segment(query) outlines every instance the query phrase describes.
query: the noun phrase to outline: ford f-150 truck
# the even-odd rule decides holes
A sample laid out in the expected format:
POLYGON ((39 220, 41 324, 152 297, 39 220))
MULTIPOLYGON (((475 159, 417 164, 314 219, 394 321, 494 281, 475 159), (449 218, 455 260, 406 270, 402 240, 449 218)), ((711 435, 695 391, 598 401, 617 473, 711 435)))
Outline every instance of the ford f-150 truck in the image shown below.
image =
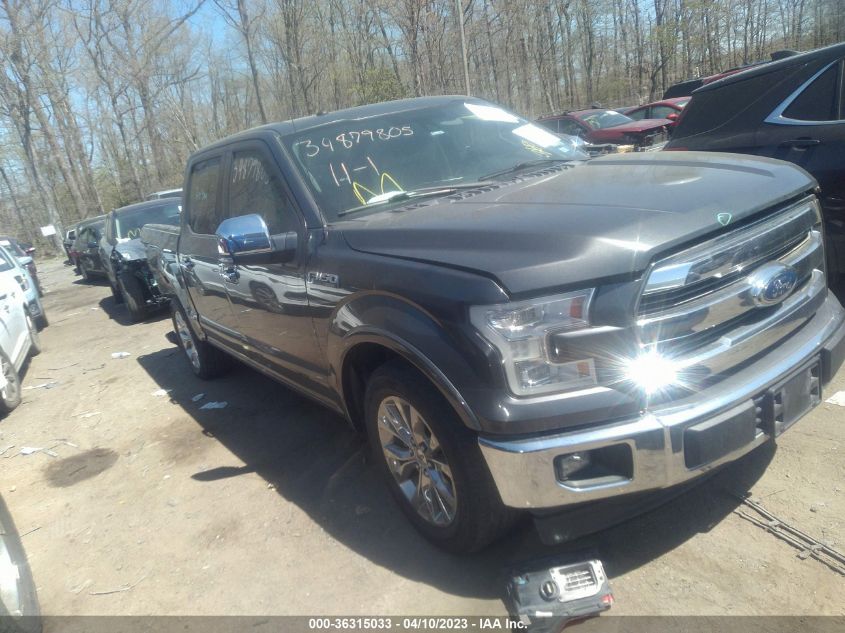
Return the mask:
MULTIPOLYGON (((174 329, 193 372, 204 379, 220 374, 234 357, 335 410, 368 435, 375 461, 402 510, 427 538, 452 551, 476 550, 500 535, 523 510, 542 517, 589 502, 638 499, 639 493, 675 489, 777 437, 815 405, 845 356, 843 309, 826 286, 821 220, 812 177, 785 162, 727 154, 658 152, 587 159, 557 136, 491 103, 465 97, 436 97, 376 104, 254 128, 195 152, 187 164, 180 229, 147 225, 142 233, 160 287, 171 293, 174 329)), ((546 534, 552 542, 568 531, 546 534)))

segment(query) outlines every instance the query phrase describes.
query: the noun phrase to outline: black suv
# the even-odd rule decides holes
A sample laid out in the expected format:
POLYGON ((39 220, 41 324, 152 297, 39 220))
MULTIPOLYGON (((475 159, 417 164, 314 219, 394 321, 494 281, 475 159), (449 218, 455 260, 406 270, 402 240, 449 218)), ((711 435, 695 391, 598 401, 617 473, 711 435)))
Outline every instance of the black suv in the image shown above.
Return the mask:
POLYGON ((756 66, 707 85, 695 91, 692 99, 683 112, 666 150, 702 150, 751 154, 790 161, 807 170, 818 182, 821 188, 820 197, 828 240, 829 274, 830 279, 845 273, 845 43, 843 43, 756 66))

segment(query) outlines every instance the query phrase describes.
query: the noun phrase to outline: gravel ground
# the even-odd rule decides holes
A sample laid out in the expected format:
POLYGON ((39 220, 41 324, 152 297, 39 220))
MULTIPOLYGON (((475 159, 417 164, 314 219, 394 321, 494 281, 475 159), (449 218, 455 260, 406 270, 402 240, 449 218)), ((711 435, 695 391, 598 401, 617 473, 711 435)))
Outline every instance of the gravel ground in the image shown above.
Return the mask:
MULTIPOLYGON (((124 308, 114 304, 107 285, 86 285, 57 260, 39 262, 50 326, 41 334, 45 349, 24 372, 24 404, 0 423, 0 490, 16 521, 30 560, 44 615, 116 614, 385 614, 502 614, 502 570, 508 563, 555 552, 594 548, 605 562, 616 598, 612 614, 722 615, 845 614, 845 578, 739 516, 736 495, 749 491, 780 519, 845 552, 845 408, 823 403, 771 446, 765 447, 659 509, 558 549, 542 548, 529 521, 492 548, 471 557, 453 557, 431 547, 410 528, 367 463, 361 441, 340 418, 243 366, 213 383, 196 380, 172 339, 170 319, 163 315, 131 326, 124 308), (20 454, 21 447, 47 448, 55 453, 20 454), (202 410, 203 403, 225 400, 227 408, 202 410), (126 358, 112 359, 112 352, 129 352, 126 358)), ((826 390, 825 397, 845 388, 844 370, 826 390)))

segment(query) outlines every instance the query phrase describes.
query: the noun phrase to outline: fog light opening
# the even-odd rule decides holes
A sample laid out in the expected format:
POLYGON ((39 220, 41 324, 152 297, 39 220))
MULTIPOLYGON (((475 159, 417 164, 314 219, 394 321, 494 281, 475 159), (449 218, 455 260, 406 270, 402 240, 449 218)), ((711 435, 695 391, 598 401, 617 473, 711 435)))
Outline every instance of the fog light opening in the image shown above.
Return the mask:
POLYGON ((557 476, 560 481, 565 481, 569 479, 574 475, 590 466, 591 462, 590 452, 582 451, 559 456, 556 460, 556 466, 557 476))
POLYGON ((626 443, 585 451, 577 451, 556 456, 554 462, 555 473, 558 483, 570 488, 584 489, 624 483, 633 479, 633 457, 631 449, 626 443))

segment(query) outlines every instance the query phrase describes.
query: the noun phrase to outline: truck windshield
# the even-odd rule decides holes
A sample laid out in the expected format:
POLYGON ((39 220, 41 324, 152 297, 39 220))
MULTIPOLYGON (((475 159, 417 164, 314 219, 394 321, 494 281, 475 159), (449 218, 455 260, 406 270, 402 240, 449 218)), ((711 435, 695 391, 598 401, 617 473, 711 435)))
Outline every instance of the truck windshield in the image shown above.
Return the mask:
POLYGON ((390 194, 398 192, 412 192, 439 187, 449 194, 449 188, 464 187, 492 174, 506 175, 525 166, 553 164, 554 160, 579 160, 587 158, 572 142, 490 104, 458 101, 442 105, 360 119, 334 122, 282 137, 281 142, 292 155, 297 168, 311 189, 327 221, 334 221, 348 210, 371 206, 376 210, 409 198, 390 194))
POLYGON ((608 110, 609 111, 597 112, 581 116, 581 120, 588 124, 592 129, 602 129, 614 127, 628 123, 633 120, 629 117, 614 111, 608 110))
POLYGON ((141 228, 147 224, 164 224, 179 225, 180 203, 169 203, 159 206, 149 207, 133 211, 115 214, 115 234, 118 239, 134 239, 140 237, 141 228))

